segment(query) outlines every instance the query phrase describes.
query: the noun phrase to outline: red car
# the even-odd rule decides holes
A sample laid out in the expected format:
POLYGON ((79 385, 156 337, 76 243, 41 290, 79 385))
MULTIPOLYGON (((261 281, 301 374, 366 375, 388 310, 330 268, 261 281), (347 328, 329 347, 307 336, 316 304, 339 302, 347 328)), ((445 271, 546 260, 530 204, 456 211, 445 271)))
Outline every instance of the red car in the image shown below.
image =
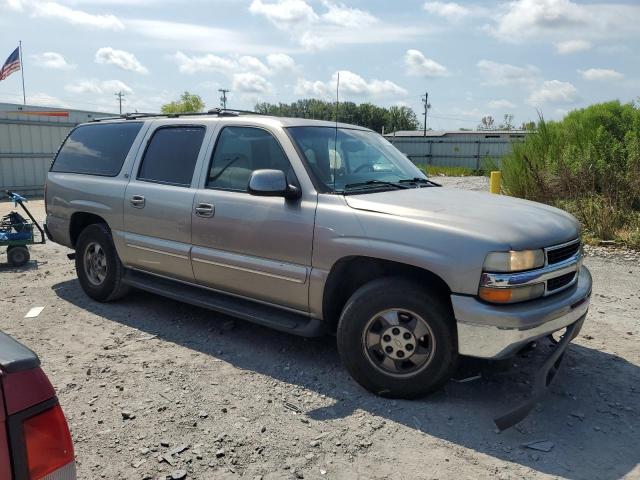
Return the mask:
POLYGON ((52 385, 40 367, 40 361, 36 354, 26 347, 0 331, 0 480, 76 480, 76 472, 73 445, 68 426, 52 385))

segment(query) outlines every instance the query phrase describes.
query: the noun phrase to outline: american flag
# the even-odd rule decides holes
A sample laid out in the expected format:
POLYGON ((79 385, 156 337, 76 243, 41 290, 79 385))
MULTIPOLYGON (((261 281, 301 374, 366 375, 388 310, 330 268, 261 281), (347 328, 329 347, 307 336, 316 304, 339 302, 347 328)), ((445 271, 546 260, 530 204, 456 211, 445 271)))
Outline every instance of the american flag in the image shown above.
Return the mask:
POLYGON ((19 48, 18 46, 7 59, 0 70, 0 81, 5 80, 8 76, 17 71, 21 69, 20 55, 19 48))

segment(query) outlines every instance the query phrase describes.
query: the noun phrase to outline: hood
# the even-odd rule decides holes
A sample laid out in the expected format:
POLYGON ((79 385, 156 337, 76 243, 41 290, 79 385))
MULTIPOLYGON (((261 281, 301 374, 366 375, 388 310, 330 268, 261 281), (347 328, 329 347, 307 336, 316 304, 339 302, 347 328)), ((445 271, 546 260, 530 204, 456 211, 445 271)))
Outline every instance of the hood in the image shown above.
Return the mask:
POLYGON ((580 235, 580 223, 570 214, 562 210, 539 203, 502 195, 453 189, 442 187, 425 187, 345 196, 346 203, 353 209, 367 211, 425 221, 432 225, 441 225, 459 230, 467 230, 472 234, 493 239, 514 250, 541 248, 566 242, 574 239, 580 235))

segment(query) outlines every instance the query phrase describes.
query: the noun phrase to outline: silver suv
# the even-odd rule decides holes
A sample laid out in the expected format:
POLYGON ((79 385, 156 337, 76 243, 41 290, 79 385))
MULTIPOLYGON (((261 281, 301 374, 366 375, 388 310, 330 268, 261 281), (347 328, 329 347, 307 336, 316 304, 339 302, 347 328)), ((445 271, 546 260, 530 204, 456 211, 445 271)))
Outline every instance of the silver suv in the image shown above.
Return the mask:
MULTIPOLYGON (((459 355, 498 359, 514 354, 537 339, 566 328, 566 333, 539 374, 532 401, 551 380, 568 342, 577 334, 587 313, 592 279, 583 264, 579 224, 573 216, 555 208, 510 197, 442 188, 427 177, 379 134, 358 126, 318 121, 215 112, 208 115, 151 116, 133 115, 80 125, 71 132, 53 161, 46 184, 46 228, 51 240, 74 249, 77 274, 85 294, 100 302, 116 300, 132 286, 305 337, 335 332, 342 361, 358 383, 378 395, 407 398, 422 396, 440 387, 450 378, 459 355)), ((532 402, 502 421, 505 426, 526 414, 532 402)))

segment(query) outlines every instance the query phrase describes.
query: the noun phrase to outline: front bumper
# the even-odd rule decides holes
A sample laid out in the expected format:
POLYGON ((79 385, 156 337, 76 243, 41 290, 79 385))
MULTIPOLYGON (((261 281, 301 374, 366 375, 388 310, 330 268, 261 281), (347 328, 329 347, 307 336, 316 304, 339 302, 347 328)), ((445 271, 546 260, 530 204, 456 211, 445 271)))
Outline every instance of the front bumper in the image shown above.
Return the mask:
POLYGON ((454 313, 457 323, 459 354, 475 357, 498 359, 513 355, 528 343, 574 324, 584 317, 588 310, 592 286, 591 275, 586 267, 581 267, 576 285, 562 292, 532 301, 509 305, 493 305, 482 302, 474 297, 455 294, 451 296, 454 313))

